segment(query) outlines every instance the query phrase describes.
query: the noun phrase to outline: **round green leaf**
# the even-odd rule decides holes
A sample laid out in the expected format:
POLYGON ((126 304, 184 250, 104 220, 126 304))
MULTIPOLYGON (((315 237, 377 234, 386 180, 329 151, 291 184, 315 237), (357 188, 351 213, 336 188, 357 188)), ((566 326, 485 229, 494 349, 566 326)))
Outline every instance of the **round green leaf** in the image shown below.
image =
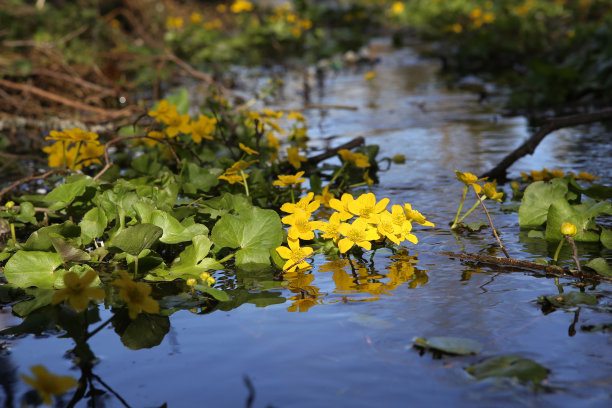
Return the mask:
POLYGON ((39 251, 26 251, 20 250, 13 255, 6 264, 4 274, 8 282, 18 287, 24 287, 35 286, 41 288, 52 288, 55 280, 54 270, 63 263, 60 255, 56 253, 39 251))

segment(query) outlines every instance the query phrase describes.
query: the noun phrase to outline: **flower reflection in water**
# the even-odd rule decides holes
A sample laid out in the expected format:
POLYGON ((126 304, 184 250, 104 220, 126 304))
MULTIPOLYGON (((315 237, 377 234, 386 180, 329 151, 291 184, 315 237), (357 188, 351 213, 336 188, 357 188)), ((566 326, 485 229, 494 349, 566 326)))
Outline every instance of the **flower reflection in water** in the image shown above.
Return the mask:
POLYGON ((318 268, 318 272, 323 273, 298 271, 285 274, 288 283, 286 288, 296 295, 289 298, 293 303, 286 309, 290 311, 297 311, 304 312, 316 305, 330 304, 341 302, 354 302, 375 301, 380 299, 382 295, 391 296, 393 291, 404 284, 410 289, 414 289, 428 282, 428 276, 425 270, 419 270, 416 266, 418 260, 416 254, 411 256, 404 251, 389 257, 390 262, 385 268, 385 274, 377 270, 362 260, 354 260, 347 258, 330 259, 318 268), (322 292, 318 286, 324 287, 327 291, 322 292))

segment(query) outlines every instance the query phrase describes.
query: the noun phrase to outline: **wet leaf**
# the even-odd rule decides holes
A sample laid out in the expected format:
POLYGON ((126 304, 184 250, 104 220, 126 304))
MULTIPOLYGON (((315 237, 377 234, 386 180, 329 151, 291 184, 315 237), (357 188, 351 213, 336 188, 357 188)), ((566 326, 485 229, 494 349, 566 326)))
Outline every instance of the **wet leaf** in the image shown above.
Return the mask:
POLYGON ((477 354, 481 352, 483 347, 481 343, 467 338, 451 337, 434 337, 427 339, 418 337, 414 339, 414 345, 421 348, 434 350, 448 354, 461 355, 477 354))
POLYGON ((591 305, 597 304, 597 297, 593 295, 576 291, 572 291, 572 292, 543 296, 538 297, 538 303, 542 305, 545 308, 568 308, 575 307, 582 304, 591 305))
POLYGON ((612 269, 604 258, 596 258, 589 261, 586 265, 586 266, 592 269, 600 275, 612 277, 612 269))
POLYGON ((143 250, 151 247, 163 234, 163 230, 154 224, 143 223, 124 229, 113 238, 112 245, 129 254, 137 257, 143 250))
POLYGON ((62 260, 59 254, 55 253, 39 251, 26 251, 20 250, 13 255, 6 264, 4 272, 6 280, 14 286, 25 288, 25 287, 34 286, 41 288, 52 288, 56 277, 53 272, 58 266, 62 264, 62 260))
POLYGON ((540 226, 546 222, 550 205, 556 200, 560 198, 564 198, 568 191, 567 180, 555 178, 549 183, 541 181, 534 182, 526 188, 523 199, 519 208, 519 225, 523 228, 534 228, 540 226))
POLYGON ((504 355, 495 357, 489 358, 479 363, 466 367, 465 370, 471 375, 480 380, 491 377, 503 377, 516 378, 522 381, 530 381, 537 385, 546 378, 550 370, 531 360, 512 355, 504 355))

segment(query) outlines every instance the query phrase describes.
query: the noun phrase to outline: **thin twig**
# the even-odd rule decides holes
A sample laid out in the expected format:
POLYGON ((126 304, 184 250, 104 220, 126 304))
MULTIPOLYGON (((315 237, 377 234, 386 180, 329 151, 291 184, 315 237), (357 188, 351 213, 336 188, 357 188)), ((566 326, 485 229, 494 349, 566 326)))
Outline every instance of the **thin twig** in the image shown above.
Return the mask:
POLYGON ((20 185, 30 181, 44 179, 54 174, 63 171, 60 169, 52 169, 42 174, 37 176, 32 175, 18 180, 12 183, 0 191, 0 201, 4 195, 20 185))
POLYGON ((578 272, 581 277, 582 275, 582 271, 578 257, 578 254, 577 247, 572 237, 565 235, 565 238, 572 248, 572 257, 577 267, 578 272))
POLYGON ((506 257, 506 258, 510 258, 509 254, 508 253, 504 247, 496 231, 489 213, 482 199, 476 190, 474 188, 474 191, 487 216, 490 225, 494 235, 499 245, 506 257))

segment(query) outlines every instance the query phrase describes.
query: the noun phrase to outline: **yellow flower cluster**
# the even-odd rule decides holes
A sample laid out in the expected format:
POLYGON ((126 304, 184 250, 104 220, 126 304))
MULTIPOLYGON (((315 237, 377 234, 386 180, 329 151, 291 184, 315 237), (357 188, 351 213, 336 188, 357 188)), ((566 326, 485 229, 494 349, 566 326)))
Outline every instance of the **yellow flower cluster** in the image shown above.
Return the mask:
POLYGON ((321 238, 330 239, 337 245, 341 253, 347 253, 355 244, 369 251, 372 247, 372 242, 387 239, 399 245, 402 241, 407 240, 415 244, 419 241, 411 232, 413 222, 426 226, 434 226, 432 222, 427 221, 423 215, 408 204, 392 206, 390 213, 387 208, 390 199, 384 198, 377 202, 375 195, 371 193, 365 193, 356 198, 347 193, 343 194, 340 200, 333 198, 329 200, 330 207, 336 210, 327 221, 311 221, 311 215, 320 207, 320 201, 312 201, 314 194, 311 192, 295 204, 285 203, 280 209, 290 214, 282 219, 282 222, 290 226, 288 233, 288 247, 280 247, 276 250, 282 258, 287 259, 284 269, 291 270, 310 267, 308 263, 300 259, 312 253, 312 248, 304 248, 300 246, 299 240, 312 240, 315 236, 314 231, 322 231, 321 238), (343 222, 358 217, 351 223, 343 222))
POLYGON ((550 180, 554 178, 563 178, 566 174, 571 175, 577 180, 581 180, 593 183, 596 180, 600 179, 600 177, 596 177, 590 173, 582 171, 577 174, 571 171, 564 173, 562 170, 554 169, 551 171, 544 167, 541 171, 531 170, 531 173, 520 172, 524 182, 525 181, 546 181, 550 180))
POLYGON ((251 165, 257 162, 257 160, 249 161, 242 160, 238 160, 221 175, 217 179, 228 181, 231 185, 237 182, 245 186, 245 180, 250 176, 243 172, 251 165))
POLYGON ((488 24, 492 23, 495 19, 495 15, 491 12, 485 12, 481 7, 476 7, 470 12, 469 17, 472 22, 474 28, 479 28, 484 24, 488 24))
POLYGON ((338 153, 344 162, 349 162, 353 163, 356 167, 363 168, 371 167, 370 166, 369 160, 367 156, 361 153, 356 152, 354 153, 349 150, 345 149, 340 149, 338 153))
POLYGON ((294 13, 290 4, 286 2, 285 4, 275 7, 272 14, 269 18, 270 23, 282 23, 288 26, 289 31, 293 37, 300 37, 304 31, 312 28, 312 21, 308 19, 303 19, 294 13))
MULTIPOLYGON (((201 143, 202 139, 213 140, 213 134, 215 130, 217 122, 216 118, 210 118, 204 115, 200 114, 196 121, 192 121, 188 114, 179 114, 176 105, 170 105, 166 99, 159 102, 157 108, 148 112, 149 116, 154 117, 158 123, 162 123, 166 125, 163 132, 153 131, 148 134, 149 138, 160 139, 165 137, 174 138, 180 133, 191 135, 192 140, 196 143, 201 143)), ((157 143, 154 139, 147 143, 153 145, 157 143)))
POLYGON ((102 164, 99 158, 104 152, 104 146, 99 143, 97 134, 93 132, 87 132, 81 129, 74 128, 61 131, 51 131, 46 140, 52 140, 56 141, 53 145, 44 147, 43 151, 49 154, 48 161, 50 167, 56 167, 65 166, 71 169, 78 170, 84 166, 88 166, 95 163, 102 164))
POLYGON ((231 12, 236 14, 244 12, 248 12, 252 11, 254 7, 252 3, 246 0, 236 0, 230 7, 231 12))

